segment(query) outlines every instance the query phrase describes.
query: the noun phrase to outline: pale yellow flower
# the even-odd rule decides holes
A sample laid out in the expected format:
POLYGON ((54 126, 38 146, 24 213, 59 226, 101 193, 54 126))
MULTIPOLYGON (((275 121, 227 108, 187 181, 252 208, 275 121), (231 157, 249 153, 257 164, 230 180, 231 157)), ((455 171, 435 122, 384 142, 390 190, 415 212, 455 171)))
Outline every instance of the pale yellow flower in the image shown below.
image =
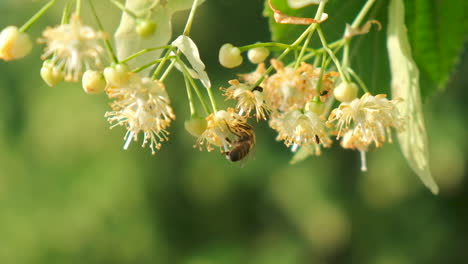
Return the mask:
POLYGON ((369 140, 369 135, 364 135, 365 132, 369 133, 369 130, 364 131, 361 127, 356 127, 347 131, 343 136, 341 142, 341 146, 346 149, 351 149, 360 151, 361 165, 361 171, 367 171, 367 166, 366 153, 370 144, 373 142, 369 140))
POLYGON ((306 146, 314 144, 317 145, 321 145, 325 147, 330 147, 331 142, 326 131, 325 121, 320 116, 315 113, 310 111, 293 110, 279 115, 270 120, 270 126, 278 132, 277 140, 284 140, 285 146, 293 146, 293 152, 297 150, 298 147, 306 146))
POLYGON ((335 123, 338 131, 337 139, 341 138, 342 133, 347 131, 347 130, 356 128, 362 131, 363 142, 375 143, 377 147, 380 146, 388 139, 391 143, 391 129, 392 127, 399 131, 403 130, 404 124, 403 119, 400 115, 396 106, 397 100, 388 100, 384 94, 373 96, 366 92, 361 98, 357 98, 350 102, 341 103, 339 107, 333 110, 329 117, 329 124, 335 123))
POLYGON ((265 95, 263 92, 263 88, 259 87, 252 87, 246 84, 241 83, 237 80, 230 80, 229 83, 231 86, 223 90, 225 91, 224 95, 229 99, 233 99, 237 101, 236 109, 239 111, 239 115, 244 115, 248 117, 250 116, 251 112, 255 110, 255 115, 257 119, 262 119, 266 120, 268 115, 271 111, 270 105, 266 102, 265 95))
POLYGON ((361 170, 367 170, 366 163, 366 153, 369 146, 373 143, 378 147, 382 146, 385 141, 391 142, 391 127, 398 131, 404 130, 404 120, 400 115, 396 105, 399 100, 388 100, 384 94, 373 96, 366 92, 361 98, 357 98, 350 102, 341 103, 341 105, 330 114, 328 123, 331 125, 336 125, 337 130, 337 139, 342 138, 341 142, 342 148, 355 149, 359 151, 361 155, 361 170))
POLYGON ((300 109, 304 107, 306 103, 310 101, 316 96, 320 96, 324 102, 329 95, 329 91, 334 87, 334 81, 330 78, 338 75, 335 73, 328 73, 323 75, 320 93, 317 89, 317 86, 320 79, 320 69, 306 63, 302 63, 301 66, 296 69, 292 67, 284 67, 282 63, 274 59, 270 61, 277 72, 272 75, 266 80, 265 91, 267 97, 271 103, 272 108, 285 112, 296 109, 300 109))
POLYGON ((237 136, 246 132, 241 130, 244 128, 246 123, 246 119, 242 116, 236 113, 235 109, 231 108, 226 109, 228 110, 221 110, 211 114, 206 118, 207 122, 207 126, 205 130, 199 138, 198 137, 197 144, 201 150, 204 145, 208 151, 214 150, 213 149, 212 145, 219 147, 224 149, 224 151, 228 151, 234 139, 238 137, 237 136))
POLYGON ((102 61, 105 51, 100 42, 108 37, 104 32, 96 31, 89 26, 83 24, 79 15, 73 14, 68 24, 62 24, 58 26, 44 30, 43 37, 38 42, 46 44, 45 51, 41 58, 44 59, 51 57, 56 69, 63 71, 65 75, 65 81, 70 81, 77 82, 85 70, 92 69, 102 66, 102 61))
POLYGON ((142 146, 145 147, 148 143, 153 155, 156 149, 160 149, 162 142, 168 140, 169 133, 166 129, 175 118, 164 84, 157 80, 151 80, 149 77, 141 78, 135 73, 124 87, 113 87, 109 97, 117 99, 111 105, 114 111, 108 112, 105 115, 110 123, 114 123, 113 127, 121 125, 126 127, 127 132, 124 138, 126 142, 123 149, 127 149, 132 139, 137 141, 139 133, 143 131, 143 142, 142 146))
POLYGON ((354 149, 365 152, 368 151, 368 148, 371 142, 367 139, 370 138, 364 135, 364 131, 360 127, 356 127, 356 128, 348 130, 343 136, 341 140, 341 146, 346 149, 354 149))

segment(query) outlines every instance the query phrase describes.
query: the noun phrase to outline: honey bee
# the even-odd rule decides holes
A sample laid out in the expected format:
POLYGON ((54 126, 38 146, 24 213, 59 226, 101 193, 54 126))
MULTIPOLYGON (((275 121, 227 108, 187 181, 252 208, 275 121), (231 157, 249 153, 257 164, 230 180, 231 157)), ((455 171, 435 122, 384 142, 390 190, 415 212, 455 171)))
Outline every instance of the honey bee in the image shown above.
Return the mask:
POLYGON ((228 127, 229 130, 237 137, 235 141, 231 142, 227 139, 231 144, 231 149, 223 153, 229 161, 234 162, 240 161, 247 157, 251 150, 255 147, 256 139, 255 133, 252 127, 248 123, 244 123, 234 128, 228 127))

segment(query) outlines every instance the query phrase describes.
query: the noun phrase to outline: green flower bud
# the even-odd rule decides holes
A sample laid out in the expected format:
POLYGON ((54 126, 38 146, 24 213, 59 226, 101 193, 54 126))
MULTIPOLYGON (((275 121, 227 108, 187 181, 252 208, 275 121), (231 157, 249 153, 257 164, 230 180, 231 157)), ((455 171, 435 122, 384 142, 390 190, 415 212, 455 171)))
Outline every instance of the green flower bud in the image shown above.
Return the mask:
POLYGON ((50 60, 45 60, 47 61, 44 61, 42 68, 41 66, 40 74, 45 83, 49 86, 52 87, 63 81, 64 77, 64 73, 55 67, 54 63, 50 60))
POLYGON ((185 121, 184 124, 186 131, 190 133, 192 135, 196 137, 197 137, 201 136, 204 131, 206 130, 207 126, 207 122, 205 118, 198 117, 196 116, 192 116, 190 119, 185 121))
POLYGON ((314 112, 315 114, 320 115, 322 114, 325 108, 325 104, 320 101, 321 100, 317 98, 316 100, 311 101, 307 103, 306 102, 305 109, 307 111, 314 112))
POLYGON ((157 24, 153 21, 149 19, 144 19, 140 20, 141 19, 137 20, 136 31, 140 37, 141 36, 142 38, 146 38, 151 36, 155 32, 157 28, 157 24))
POLYGON ((113 66, 105 68, 103 73, 108 85, 113 86, 122 86, 128 83, 130 69, 129 68, 126 64, 118 64, 113 66))

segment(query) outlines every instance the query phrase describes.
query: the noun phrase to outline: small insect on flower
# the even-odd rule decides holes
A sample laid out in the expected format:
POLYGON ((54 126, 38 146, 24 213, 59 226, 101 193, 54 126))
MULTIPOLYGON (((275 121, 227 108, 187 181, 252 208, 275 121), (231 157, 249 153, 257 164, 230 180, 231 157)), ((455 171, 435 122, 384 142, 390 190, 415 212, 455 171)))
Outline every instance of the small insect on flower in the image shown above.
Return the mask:
POLYGON ((263 88, 259 86, 253 88, 246 84, 241 83, 237 80, 230 80, 228 83, 232 85, 226 89, 220 88, 225 91, 224 95, 229 99, 233 99, 238 101, 236 108, 239 112, 239 115, 244 115, 249 117, 251 113, 255 109, 255 115, 257 119, 262 119, 266 120, 268 116, 272 111, 270 106, 266 100, 265 95, 263 92, 263 88))
POLYGON ((208 152, 212 151, 214 146, 222 148, 226 151, 228 150, 230 142, 226 138, 232 137, 232 132, 228 128, 228 126, 235 127, 242 123, 246 120, 241 116, 237 114, 233 108, 229 108, 226 110, 221 110, 211 114, 206 118, 207 122, 207 126, 203 133, 199 136, 197 140, 197 144, 200 150, 205 146, 208 152))
POLYGON ((42 38, 38 42, 46 44, 45 51, 41 58, 45 59, 50 57, 56 69, 60 69, 65 75, 65 81, 73 82, 77 82, 85 70, 99 68, 102 64, 105 50, 101 45, 100 41, 108 38, 106 33, 95 30, 89 26, 83 24, 79 15, 72 15, 69 23, 60 25, 52 28, 50 27, 44 30, 42 38))
POLYGON ((241 161, 248 156, 248 155, 255 146, 256 140, 256 136, 254 131, 252 127, 247 123, 243 123, 234 128, 227 127, 233 134, 237 136, 236 140, 231 143, 231 148, 229 151, 223 152, 227 159, 233 162, 241 161))

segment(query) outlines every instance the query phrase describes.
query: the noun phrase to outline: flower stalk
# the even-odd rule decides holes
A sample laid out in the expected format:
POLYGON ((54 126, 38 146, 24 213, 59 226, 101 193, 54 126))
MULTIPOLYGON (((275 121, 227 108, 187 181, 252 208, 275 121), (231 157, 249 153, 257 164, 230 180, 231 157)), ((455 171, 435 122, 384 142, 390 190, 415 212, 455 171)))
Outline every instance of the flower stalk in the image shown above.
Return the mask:
POLYGON ((56 0, 51 0, 43 6, 38 12, 19 28, 20 33, 21 32, 25 32, 39 19, 55 4, 56 0))

